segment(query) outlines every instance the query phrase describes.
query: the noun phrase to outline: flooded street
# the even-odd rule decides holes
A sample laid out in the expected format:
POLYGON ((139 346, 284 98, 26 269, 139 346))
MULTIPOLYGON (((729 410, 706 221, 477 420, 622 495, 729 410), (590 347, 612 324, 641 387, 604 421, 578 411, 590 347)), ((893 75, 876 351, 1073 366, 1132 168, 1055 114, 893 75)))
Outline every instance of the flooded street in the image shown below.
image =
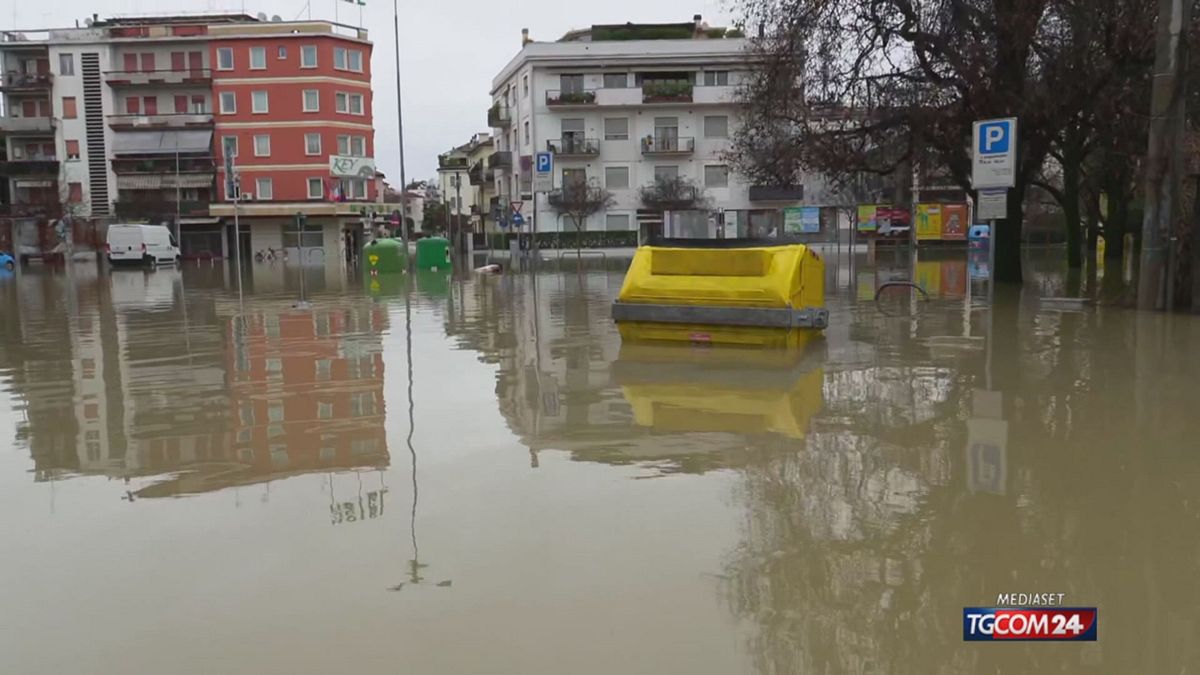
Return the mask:
POLYGON ((0 659, 0 673, 761 673, 1194 673, 1200 661, 1200 319, 1043 299, 1071 295, 1056 251, 1032 251, 1024 291, 1000 289, 992 316, 965 259, 828 261, 826 289, 831 324, 824 339, 792 352, 623 344, 608 314, 624 277, 621 261, 552 264, 541 272, 458 278, 432 272, 372 287, 332 269, 293 270, 259 265, 240 298, 229 270, 205 265, 145 272, 35 269, 0 279, 0 659), (1062 592, 1068 606, 1096 606, 1103 618, 1098 642, 994 645, 962 642, 962 609, 1019 592, 1062 592), (899 289, 873 301, 876 285, 890 279, 918 279, 932 294, 926 303, 899 289), (311 309, 292 309, 302 292, 311 309))

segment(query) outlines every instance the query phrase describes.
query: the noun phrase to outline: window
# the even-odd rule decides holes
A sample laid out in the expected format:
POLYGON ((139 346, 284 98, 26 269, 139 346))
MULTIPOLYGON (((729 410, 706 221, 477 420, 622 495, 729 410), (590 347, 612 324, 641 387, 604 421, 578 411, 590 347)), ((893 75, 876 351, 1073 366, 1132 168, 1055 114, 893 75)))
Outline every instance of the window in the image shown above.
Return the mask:
POLYGON ((132 53, 123 54, 123 68, 124 72, 138 72, 138 64, 137 55, 132 53))
POLYGON ((317 47, 314 45, 305 45, 301 47, 301 68, 315 68, 318 66, 317 47))
POLYGON ((254 153, 256 157, 269 157, 271 153, 270 134, 254 135, 254 153))
POLYGON ((581 141, 584 135, 585 121, 583 118, 567 118, 561 120, 561 134, 564 144, 572 140, 579 139, 581 141))
POLYGON ((234 70, 234 61, 232 48, 227 47, 217 48, 217 70, 234 70))
POLYGON ((222 142, 223 156, 227 156, 236 158, 238 155, 238 138, 235 136, 224 136, 222 142))
POLYGON ((62 106, 63 110, 62 115, 62 119, 73 119, 77 117, 76 98, 74 97, 63 97, 62 102, 62 106))
POLYGON ((365 136, 354 136, 350 138, 350 155, 356 157, 366 157, 365 142, 365 136))
POLYGON ((621 166, 609 166, 605 168, 605 187, 608 189, 627 189, 629 186, 629 168, 621 166))
POLYGON ((144 72, 153 72, 156 70, 155 59, 155 53, 144 53, 140 55, 141 69, 144 72))
POLYGON ((78 140, 66 140, 65 143, 66 154, 68 160, 76 160, 80 159, 80 146, 78 140))
POLYGON ((269 108, 268 103, 268 92, 265 90, 259 90, 257 91, 252 91, 252 113, 260 114, 267 113, 269 108))
POLYGON ((333 419, 334 407, 332 402, 324 401, 318 401, 318 411, 317 415, 319 419, 333 419))
POLYGON ((286 46, 279 46, 278 51, 277 58, 280 60, 285 60, 287 57, 287 50, 286 46))
POLYGON ((724 165, 710 165, 704 167, 704 184, 708 187, 728 187, 728 167, 724 165))
POLYGON ((347 49, 340 47, 334 47, 334 68, 340 70, 347 70, 347 49))
POLYGON ((586 184, 586 169, 570 168, 565 168, 562 172, 562 182, 563 186, 574 184, 586 184))
POLYGON ((348 156, 350 152, 350 135, 339 135, 337 138, 337 154, 343 156, 348 156))
POLYGON ((529 95, 529 77, 527 74, 523 76, 523 95, 527 98, 529 95))
POLYGON ((173 111, 177 114, 182 114, 188 112, 188 97, 185 95, 177 95, 173 97, 173 111))
POLYGON ((704 134, 705 138, 728 138, 728 116, 704 116, 704 134))
POLYGON ((170 56, 171 62, 171 70, 177 72, 185 70, 186 56, 184 52, 171 52, 170 56))
POLYGON ((315 364, 315 376, 318 381, 326 381, 331 379, 332 360, 328 359, 318 359, 315 364))
POLYGON ((363 72, 362 52, 358 50, 349 50, 348 55, 348 60, 349 70, 356 72, 363 72))
POLYGON ((82 183, 78 182, 68 182, 68 201, 72 203, 81 203, 83 200, 82 187, 82 183))
POLYGON ((626 88, 628 85, 628 77, 627 73, 605 73, 603 76, 603 84, 604 88, 626 88))
POLYGON ((604 118, 604 140, 628 140, 628 118, 604 118))
POLYGON ((672 166, 656 166, 654 169, 654 174, 655 180, 666 179, 675 179, 679 176, 678 166, 670 165, 672 166))
POLYGON ((363 95, 359 94, 349 94, 349 113, 356 115, 363 115, 363 95))
POLYGON ((193 95, 191 98, 192 112, 196 114, 208 113, 208 107, 206 99, 204 95, 193 95))
POLYGON ((141 102, 141 98, 134 96, 127 97, 125 103, 126 113, 132 115, 140 114, 141 110, 140 106, 141 102))
POLYGON ((606 214, 605 221, 605 231, 626 231, 630 230, 630 218, 629 214, 606 214))
POLYGON ((61 53, 59 56, 59 75, 74 75, 74 65, 73 54, 67 53, 61 53))
POLYGON ((255 70, 261 70, 266 69, 266 51, 265 47, 250 47, 249 51, 250 69, 255 70))
POLYGON ((313 155, 321 155, 321 137, 320 133, 305 133, 305 154, 311 156, 313 155))
POLYGON ((525 121, 523 125, 523 134, 524 142, 527 146, 531 142, 530 125, 530 121, 525 121))
POLYGON ((273 199, 273 183, 271 178, 264 178, 260 177, 255 180, 256 195, 255 196, 257 200, 269 200, 273 199))
POLYGON ((584 89, 584 76, 581 74, 562 74, 560 77, 560 88, 562 94, 575 93, 583 93, 584 89))
POLYGON ((723 86, 728 85, 728 71, 704 71, 704 86, 723 86))
POLYGON ((157 97, 153 96, 148 96, 143 98, 143 110, 146 115, 155 115, 158 113, 157 108, 157 97))
POLYGON ((324 195, 324 184, 322 178, 316 177, 318 178, 309 178, 307 181, 307 195, 309 199, 323 199, 324 195))
POLYGON ((319 90, 312 89, 314 90, 303 90, 302 109, 305 112, 319 112, 319 90))
POLYGON ((220 112, 223 114, 234 114, 237 112, 236 107, 236 97, 235 92, 230 91, 220 92, 220 112))
POLYGON ((341 92, 335 92, 335 112, 344 113, 348 112, 348 94, 341 92))

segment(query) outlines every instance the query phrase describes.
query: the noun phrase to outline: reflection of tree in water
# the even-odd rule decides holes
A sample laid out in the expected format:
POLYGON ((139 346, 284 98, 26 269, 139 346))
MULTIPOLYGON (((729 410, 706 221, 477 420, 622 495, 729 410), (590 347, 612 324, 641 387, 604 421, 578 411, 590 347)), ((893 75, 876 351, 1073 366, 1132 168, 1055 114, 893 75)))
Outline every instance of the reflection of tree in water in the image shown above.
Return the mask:
MULTIPOLYGON (((865 368, 826 376, 825 411, 814 423, 803 451, 774 455, 745 469, 740 496, 747 508, 742 541, 729 557, 723 591, 734 614, 753 622, 748 648, 760 673, 1191 672, 1200 667, 1200 650, 1191 638, 1200 633, 1200 584, 1194 575, 1200 551, 1200 465, 1196 456, 1191 389, 1200 368, 1157 353, 1186 353, 1200 344, 1200 327, 1148 335, 1119 312, 1105 317, 1042 312, 1018 322, 1010 345, 997 345, 997 364, 1007 364, 1000 381, 1009 426, 1007 495, 969 494, 963 482, 964 418, 971 407, 970 381, 959 369, 919 386, 922 393, 907 398, 885 386, 890 370, 865 368), (1066 592, 1068 603, 1100 607, 1102 641, 1088 645, 1009 644, 986 650, 961 640, 961 608, 994 603, 998 592, 1066 592)), ((918 364, 907 371, 914 380, 934 370, 918 364)), ((978 364, 962 363, 959 368, 979 373, 978 364)))

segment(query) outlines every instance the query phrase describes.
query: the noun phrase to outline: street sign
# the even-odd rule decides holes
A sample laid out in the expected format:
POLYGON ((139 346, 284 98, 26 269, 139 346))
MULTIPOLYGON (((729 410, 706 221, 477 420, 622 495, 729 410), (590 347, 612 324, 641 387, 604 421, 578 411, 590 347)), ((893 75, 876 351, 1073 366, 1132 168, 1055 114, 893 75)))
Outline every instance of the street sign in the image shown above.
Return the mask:
POLYGON ((523 226, 525 222, 523 217, 520 212, 514 211, 512 215, 510 220, 511 224, 515 227, 519 227, 523 226))
POLYGON ((1016 172, 1017 118, 1005 118, 1003 119, 983 120, 974 122, 972 144, 972 182, 975 189, 992 188, 1010 188, 1015 187, 1016 172))
POLYGON ((976 221, 998 220, 1007 218, 1007 208, 1008 189, 979 189, 976 207, 976 221))
POLYGON ((538 152, 535 157, 534 178, 532 187, 534 192, 549 192, 553 190, 553 153, 549 152, 538 152))
POLYGON ((523 201, 511 201, 510 205, 514 213, 520 213, 522 209, 523 205, 523 201))

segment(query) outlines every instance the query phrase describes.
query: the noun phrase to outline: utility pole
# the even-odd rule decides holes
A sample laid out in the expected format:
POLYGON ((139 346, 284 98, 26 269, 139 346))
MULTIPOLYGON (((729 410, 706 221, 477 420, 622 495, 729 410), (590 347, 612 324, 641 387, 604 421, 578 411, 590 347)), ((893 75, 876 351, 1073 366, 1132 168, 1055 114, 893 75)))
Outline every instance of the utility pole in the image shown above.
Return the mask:
POLYGON ((411 274, 412 268, 411 258, 408 254, 408 247, 411 241, 412 232, 408 225, 407 202, 403 195, 407 189, 405 173, 404 142, 401 88, 399 29, 398 10, 398 0, 393 0, 395 52, 396 81, 398 131, 398 141, 400 180, 402 195, 400 205, 401 223, 404 233, 404 239, 405 257, 408 262, 407 269, 411 274))
POLYGON ((451 234, 451 245, 456 257, 458 253, 459 239, 461 231, 462 202, 461 195, 461 174, 457 171, 455 172, 456 204, 456 211, 453 231, 451 234))
POLYGON ((1175 226, 1182 213, 1181 208, 1187 73, 1187 33, 1191 26, 1192 0, 1159 0, 1155 69, 1152 87, 1151 112, 1146 170, 1146 205, 1143 225, 1141 263, 1138 287, 1138 305, 1140 309, 1173 309, 1177 243, 1175 226))

